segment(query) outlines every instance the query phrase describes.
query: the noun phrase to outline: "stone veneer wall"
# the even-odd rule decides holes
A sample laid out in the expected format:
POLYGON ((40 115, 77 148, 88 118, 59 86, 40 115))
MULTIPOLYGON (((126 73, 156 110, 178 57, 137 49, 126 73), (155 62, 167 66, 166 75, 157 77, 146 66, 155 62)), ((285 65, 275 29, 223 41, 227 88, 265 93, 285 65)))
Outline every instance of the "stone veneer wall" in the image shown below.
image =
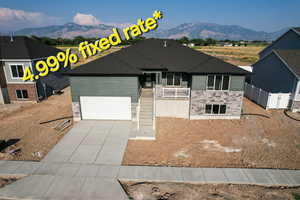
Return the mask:
POLYGON ((190 117, 193 118, 198 118, 196 117, 205 118, 205 117, 209 118, 213 116, 220 118, 225 117, 223 118, 232 117, 237 117, 239 118, 241 113, 243 96, 243 91, 218 91, 196 90, 192 90, 191 92, 191 96, 190 117), (205 114, 205 104, 223 104, 227 105, 226 114, 224 115, 209 115, 205 114))
POLYGON ((292 105, 292 109, 291 107, 292 112, 299 112, 300 110, 300 101, 294 101, 292 105))

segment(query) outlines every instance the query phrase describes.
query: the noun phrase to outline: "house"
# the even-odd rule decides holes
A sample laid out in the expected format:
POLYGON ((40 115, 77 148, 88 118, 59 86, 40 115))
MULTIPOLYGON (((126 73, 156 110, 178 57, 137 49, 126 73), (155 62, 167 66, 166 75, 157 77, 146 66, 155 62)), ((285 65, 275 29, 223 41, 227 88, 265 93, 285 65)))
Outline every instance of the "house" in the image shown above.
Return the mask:
POLYGON ((137 120, 143 125, 152 126, 156 117, 174 117, 190 119, 240 119, 243 97, 243 92, 245 75, 249 72, 216 58, 182 45, 175 40, 147 39, 136 44, 83 65, 64 73, 70 76, 71 91, 73 106, 74 120, 89 119, 126 120, 137 120))
POLYGON ((258 61, 253 67, 253 73, 251 82, 254 86, 271 93, 286 93, 291 94, 287 108, 290 108, 293 112, 300 111, 300 49, 298 50, 274 50, 268 55, 258 61))
MULTIPOLYGON (((292 28, 280 37, 269 46, 264 49, 260 54, 261 58, 253 66, 253 74, 251 80, 251 84, 258 88, 270 93, 275 94, 287 94, 288 96, 285 101, 287 101, 285 108, 289 108, 293 111, 300 111, 300 33, 300 28, 292 28)), ((276 102, 278 103, 282 103, 283 99, 278 99, 276 102)), ((278 97, 282 98, 282 95, 278 97)))
POLYGON ((300 27, 297 27, 289 29, 286 33, 285 33, 277 39, 270 45, 268 46, 259 53, 260 58, 262 58, 266 56, 272 52, 272 50, 279 49, 283 50, 286 49, 300 49, 300 27))
POLYGON ((29 66, 34 74, 38 74, 35 68, 35 63, 40 60, 44 60, 50 56, 55 56, 61 50, 48 46, 28 37, 22 36, 16 36, 12 37, 6 36, 0 36, 0 83, 1 87, 0 98, 0 103, 29 102, 37 102, 53 94, 54 91, 60 90, 69 85, 68 77, 63 76, 61 73, 69 69, 61 67, 61 70, 56 72, 51 72, 45 77, 41 77, 37 80, 32 80, 24 81, 23 78, 25 67, 29 66))

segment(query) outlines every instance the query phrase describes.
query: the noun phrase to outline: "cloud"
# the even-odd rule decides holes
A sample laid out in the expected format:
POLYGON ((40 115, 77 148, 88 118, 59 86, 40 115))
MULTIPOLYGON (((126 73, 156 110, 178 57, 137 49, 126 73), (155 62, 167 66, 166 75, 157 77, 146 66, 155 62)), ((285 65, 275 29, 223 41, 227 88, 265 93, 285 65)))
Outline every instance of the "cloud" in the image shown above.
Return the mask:
POLYGON ((77 13, 73 18, 73 22, 80 25, 90 25, 95 26, 100 24, 100 21, 94 16, 90 14, 77 13))
POLYGON ((121 23, 107 22, 103 22, 99 20, 94 16, 92 14, 88 14, 78 13, 73 17, 73 22, 80 25, 89 25, 96 26, 100 24, 102 24, 116 27, 120 28, 124 28, 129 26, 133 24, 129 23, 121 23))
POLYGON ((43 13, 37 12, 29 12, 22 10, 18 10, 7 8, 0 7, 0 30, 18 30, 23 28, 30 27, 43 26, 52 25, 58 22, 59 19, 55 17, 48 16, 43 13))

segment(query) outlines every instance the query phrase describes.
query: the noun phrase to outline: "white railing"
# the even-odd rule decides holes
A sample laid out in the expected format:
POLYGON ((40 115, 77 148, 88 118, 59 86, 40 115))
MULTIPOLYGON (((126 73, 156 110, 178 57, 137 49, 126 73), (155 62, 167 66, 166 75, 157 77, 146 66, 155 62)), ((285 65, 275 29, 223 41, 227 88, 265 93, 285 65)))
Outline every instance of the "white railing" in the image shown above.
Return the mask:
POLYGON ((181 97, 182 98, 191 96, 190 95, 190 88, 169 88, 163 87, 162 90, 162 97, 165 98, 179 98, 181 97))

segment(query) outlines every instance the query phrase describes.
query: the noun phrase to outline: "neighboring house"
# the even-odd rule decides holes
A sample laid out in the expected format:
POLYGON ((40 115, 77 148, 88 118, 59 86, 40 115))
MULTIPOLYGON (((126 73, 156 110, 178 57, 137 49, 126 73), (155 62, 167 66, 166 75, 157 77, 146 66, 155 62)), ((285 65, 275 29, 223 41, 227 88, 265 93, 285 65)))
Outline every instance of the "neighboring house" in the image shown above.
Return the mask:
POLYGON ((259 53, 260 58, 263 58, 272 52, 272 50, 281 49, 281 50, 288 49, 300 49, 300 27, 294 27, 296 28, 292 28, 285 33, 273 42, 272 44, 268 46, 259 53))
POLYGON ((274 50, 268 55, 258 61, 253 67, 253 73, 251 82, 254 86, 262 89, 268 92, 273 93, 291 93, 290 101, 288 107, 293 111, 300 111, 300 49, 298 50, 274 50))
POLYGON ((4 36, 0 36, 0 76, 1 92, 0 103, 17 102, 25 102, 23 101, 37 102, 53 94, 53 91, 61 90, 62 89, 69 85, 68 77, 62 76, 62 73, 69 69, 61 67, 61 70, 56 72, 51 72, 45 77, 40 77, 40 79, 32 81, 31 80, 23 81, 24 70, 28 65, 34 74, 38 74, 35 68, 35 63, 40 60, 44 60, 50 56, 55 56, 61 50, 48 46, 30 38, 21 36, 12 37, 4 36))
POLYGON ((155 117, 175 117, 191 119, 236 119, 240 118, 242 106, 244 82, 245 76, 248 72, 235 66, 216 58, 182 45, 173 40, 151 39, 147 39, 129 47, 103 57, 78 67, 66 73, 70 78, 74 120, 91 119, 139 120, 141 124, 152 125, 155 117))
POLYGON ((300 27, 296 28, 292 28, 259 53, 261 58, 253 66, 253 74, 251 78, 251 84, 269 93, 278 94, 278 98, 274 103, 280 104, 284 103, 285 108, 289 108, 293 111, 300 111, 300 69, 300 27), (282 99, 285 93, 285 96, 291 94, 286 98, 282 99))

